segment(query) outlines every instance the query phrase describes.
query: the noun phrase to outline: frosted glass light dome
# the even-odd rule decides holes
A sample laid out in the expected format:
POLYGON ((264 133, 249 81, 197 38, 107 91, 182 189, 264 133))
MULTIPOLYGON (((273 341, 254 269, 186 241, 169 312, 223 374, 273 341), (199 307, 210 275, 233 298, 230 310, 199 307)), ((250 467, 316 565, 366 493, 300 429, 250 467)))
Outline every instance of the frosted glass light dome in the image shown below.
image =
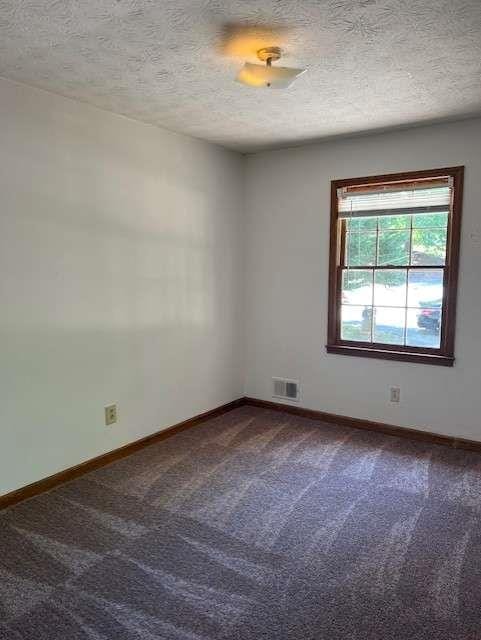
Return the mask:
POLYGON ((269 47, 259 50, 257 54, 260 60, 264 61, 266 65, 255 64, 246 62, 236 77, 237 81, 248 86, 259 88, 265 87, 278 88, 288 88, 298 76, 305 72, 305 69, 272 66, 272 62, 280 59, 281 55, 281 50, 277 47, 269 47))

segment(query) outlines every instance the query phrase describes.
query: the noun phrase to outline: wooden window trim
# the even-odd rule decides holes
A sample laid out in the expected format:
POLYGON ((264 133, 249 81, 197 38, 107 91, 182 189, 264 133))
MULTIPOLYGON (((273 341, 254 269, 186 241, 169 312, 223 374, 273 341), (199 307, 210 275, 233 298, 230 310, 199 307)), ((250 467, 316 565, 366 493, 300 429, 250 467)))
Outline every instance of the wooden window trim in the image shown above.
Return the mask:
POLYGON ((351 179, 331 180, 331 204, 328 320, 328 335, 326 349, 328 353, 447 366, 454 366, 455 330, 457 294, 464 173, 464 166, 371 176, 351 179), (413 181, 437 177, 453 177, 453 197, 449 213, 446 248, 445 279, 440 348, 436 349, 368 343, 348 341, 340 339, 340 311, 341 299, 340 266, 344 250, 343 241, 344 235, 341 231, 341 222, 338 215, 338 188, 413 181))

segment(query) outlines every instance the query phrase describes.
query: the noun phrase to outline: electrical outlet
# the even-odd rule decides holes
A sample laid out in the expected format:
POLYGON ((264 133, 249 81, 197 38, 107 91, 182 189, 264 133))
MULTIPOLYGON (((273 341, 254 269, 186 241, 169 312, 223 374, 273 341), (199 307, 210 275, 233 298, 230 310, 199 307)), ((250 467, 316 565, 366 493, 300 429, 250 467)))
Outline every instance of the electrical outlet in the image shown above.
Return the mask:
POLYGON ((390 402, 393 403, 399 403, 400 401, 400 387, 399 387, 394 386, 390 388, 390 402))
POLYGON ((473 245, 478 248, 481 246, 481 231, 477 230, 475 230, 470 233, 470 239, 473 245))
POLYGON ((108 426, 113 424, 117 422, 117 408, 116 403, 112 405, 106 406, 104 410, 105 412, 105 424, 108 426))

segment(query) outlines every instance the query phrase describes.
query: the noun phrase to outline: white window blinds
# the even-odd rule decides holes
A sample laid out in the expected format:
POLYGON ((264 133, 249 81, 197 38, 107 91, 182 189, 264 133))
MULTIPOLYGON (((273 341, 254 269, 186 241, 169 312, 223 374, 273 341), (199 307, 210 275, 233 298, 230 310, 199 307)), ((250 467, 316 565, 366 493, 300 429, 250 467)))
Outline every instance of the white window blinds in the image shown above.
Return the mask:
POLYGON ((338 190, 338 210, 340 218, 377 216, 384 215, 395 215, 443 212, 449 210, 451 199, 451 188, 446 180, 446 185, 424 188, 418 186, 407 189, 393 188, 385 188, 378 190, 368 189, 364 192, 360 189, 352 190, 344 188, 338 190))

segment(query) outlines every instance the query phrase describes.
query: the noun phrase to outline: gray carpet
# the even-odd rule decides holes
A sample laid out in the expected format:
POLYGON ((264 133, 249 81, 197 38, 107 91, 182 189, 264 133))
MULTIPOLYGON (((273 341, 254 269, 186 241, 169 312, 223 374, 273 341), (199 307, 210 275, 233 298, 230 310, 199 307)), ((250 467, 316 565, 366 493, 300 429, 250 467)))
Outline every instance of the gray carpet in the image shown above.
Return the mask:
POLYGON ((11 640, 264 640, 358 640, 481 639, 481 455, 337 426, 250 407, 243 407, 187 431, 42 496, 0 513, 0 638, 11 640))

